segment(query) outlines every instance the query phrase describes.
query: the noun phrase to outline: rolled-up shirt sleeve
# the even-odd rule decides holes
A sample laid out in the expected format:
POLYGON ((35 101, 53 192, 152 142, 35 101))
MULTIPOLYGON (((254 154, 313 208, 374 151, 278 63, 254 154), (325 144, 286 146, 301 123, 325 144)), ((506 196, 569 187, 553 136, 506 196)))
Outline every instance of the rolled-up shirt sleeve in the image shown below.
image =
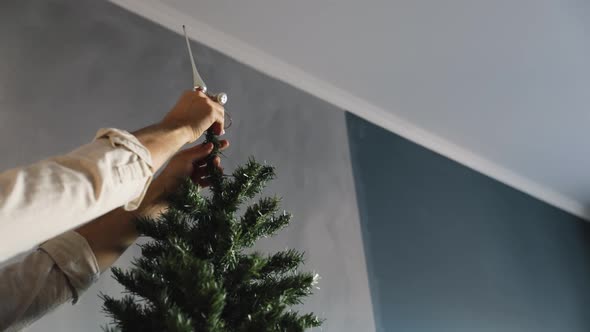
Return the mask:
POLYGON ((22 259, 0 270, 0 331, 19 331, 23 328, 67 301, 76 302, 81 294, 98 279, 100 272, 95 256, 85 238, 73 231, 69 231, 42 244, 39 248, 22 259))
POLYGON ((0 244, 0 261, 3 261, 44 241, 81 225, 109 211, 121 206, 128 210, 134 210, 139 206, 152 179, 154 171, 149 151, 131 134, 121 130, 109 128, 99 130, 94 141, 64 155, 47 159, 28 166, 12 169, 0 174, 0 244))

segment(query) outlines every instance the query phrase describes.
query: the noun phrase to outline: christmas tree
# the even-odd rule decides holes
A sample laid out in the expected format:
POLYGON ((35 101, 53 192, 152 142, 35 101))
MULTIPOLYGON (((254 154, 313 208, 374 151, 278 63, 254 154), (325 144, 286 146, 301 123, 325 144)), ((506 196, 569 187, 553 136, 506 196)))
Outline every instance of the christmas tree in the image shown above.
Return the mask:
POLYGON ((197 331, 226 332, 300 331, 321 325, 321 321, 313 314, 300 314, 289 307, 302 303, 302 299, 311 294, 318 275, 298 272, 298 268, 303 262, 303 255, 295 250, 284 250, 268 256, 249 250, 259 238, 273 235, 289 223, 292 215, 279 211, 280 199, 273 197, 261 198, 238 216, 240 206, 258 195, 275 175, 273 167, 261 164, 252 159, 235 170, 231 176, 226 176, 211 162, 219 152, 219 141, 212 132, 207 132, 206 141, 215 145, 207 166, 211 177, 210 195, 204 195, 194 183, 188 179, 169 199, 170 207, 156 219, 141 219, 137 221, 137 232, 154 240, 141 245, 142 256, 134 260, 129 271, 113 268, 114 278, 125 287, 127 294, 119 300, 103 294, 105 312, 113 318, 113 326, 105 328, 106 331, 159 331, 181 332, 197 331))

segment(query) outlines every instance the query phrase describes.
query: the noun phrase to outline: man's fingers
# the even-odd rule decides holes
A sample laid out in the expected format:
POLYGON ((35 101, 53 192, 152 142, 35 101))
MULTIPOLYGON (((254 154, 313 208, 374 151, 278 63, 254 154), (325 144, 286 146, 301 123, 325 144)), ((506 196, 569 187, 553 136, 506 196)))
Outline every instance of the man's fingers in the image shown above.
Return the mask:
POLYGON ((191 178, 194 183, 200 184, 200 182, 203 178, 207 176, 206 170, 201 168, 196 168, 191 175, 191 178))
MULTIPOLYGON (((204 176, 208 175, 207 165, 207 161, 206 160, 202 160, 197 163, 193 164, 194 168, 192 172, 193 176, 204 176)), ((217 156, 213 159, 213 163, 214 167, 220 170, 224 170, 221 166, 221 159, 217 156)))
MULTIPOLYGON (((208 143, 206 144, 201 144, 182 151, 178 157, 180 157, 179 161, 185 165, 192 165, 193 170, 197 170, 200 168, 206 168, 209 156, 213 150, 213 143, 208 143)), ((220 140, 219 150, 226 150, 229 146, 229 142, 226 140, 220 140)), ((216 167, 220 167, 221 161, 218 155, 214 160, 214 164, 216 167)))
MULTIPOLYGON (((210 185, 209 174, 209 173, 206 167, 195 167, 191 175, 191 178, 193 182, 198 184, 203 187, 206 187, 210 185)), ((221 166, 221 160, 217 155, 212 161, 214 166, 222 172, 223 172, 223 168, 221 166)))
POLYGON ((209 155, 213 150, 213 145, 212 143, 208 143, 206 144, 200 144, 182 151, 181 153, 188 158, 189 158, 194 162, 198 160, 203 159, 209 155))
POLYGON ((223 128, 223 123, 217 122, 215 122, 211 127, 211 129, 215 135, 221 135, 225 133, 223 128))
POLYGON ((220 150, 224 150, 228 147, 230 146, 229 141, 225 140, 220 140, 220 150))
POLYGON ((221 160, 219 156, 216 156, 213 160, 213 164, 216 168, 220 168, 221 162, 221 160))
POLYGON ((220 104, 213 100, 210 97, 207 101, 207 105, 208 105, 212 123, 209 129, 212 130, 215 135, 221 135, 225 132, 223 131, 224 127, 224 107, 220 104))
POLYGON ((216 121, 214 125, 214 129, 219 131, 214 132, 218 135, 222 135, 226 132, 224 131, 225 125, 225 110, 223 106, 217 103, 216 104, 216 117, 217 115, 216 121))
POLYGON ((197 168, 202 168, 206 167, 207 163, 207 159, 202 159, 200 160, 199 160, 193 163, 193 166, 197 168))

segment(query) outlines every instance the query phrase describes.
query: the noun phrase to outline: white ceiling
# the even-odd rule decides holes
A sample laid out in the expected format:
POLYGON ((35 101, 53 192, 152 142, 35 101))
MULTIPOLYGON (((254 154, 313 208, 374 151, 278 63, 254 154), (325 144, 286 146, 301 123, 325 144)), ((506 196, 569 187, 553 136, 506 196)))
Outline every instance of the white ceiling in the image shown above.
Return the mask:
POLYGON ((590 130, 590 15, 590 2, 583 0, 393 0, 386 1, 314 0, 281 1, 272 0, 112 0, 117 3, 177 31, 184 22, 190 26, 192 37, 239 60, 362 116, 373 122, 570 212, 588 218, 590 202, 590 130))

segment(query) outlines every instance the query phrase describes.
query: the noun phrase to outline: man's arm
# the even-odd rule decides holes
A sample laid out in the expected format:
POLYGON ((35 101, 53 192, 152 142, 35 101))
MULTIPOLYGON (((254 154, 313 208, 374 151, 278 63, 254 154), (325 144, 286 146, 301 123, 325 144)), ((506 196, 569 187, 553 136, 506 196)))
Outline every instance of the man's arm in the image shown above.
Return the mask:
MULTIPOLYGON (((133 221, 139 216, 156 216, 166 209, 167 205, 164 199, 168 193, 177 188, 181 180, 190 176, 194 182, 203 187, 208 185, 205 165, 207 156, 212 152, 213 144, 199 145, 180 152, 173 158, 162 173, 152 184, 146 196, 144 204, 138 209, 138 213, 127 212, 120 208, 81 227, 75 231, 86 239, 93 252, 101 271, 104 271, 111 266, 138 237, 133 221)), ((226 140, 221 140, 221 151, 230 145, 226 140)), ((220 160, 217 156, 213 161, 219 168, 220 160)))
MULTIPOLYGON (((40 249, 28 255, 21 261, 8 266, 0 271, 0 331, 17 331, 28 325, 63 303, 71 299, 75 303, 82 292, 98 279, 100 272, 104 271, 117 260, 127 247, 133 243, 137 237, 134 225, 134 219, 139 216, 156 217, 166 206, 163 198, 168 190, 174 190, 182 178, 190 175, 195 182, 205 186, 207 180, 204 166, 205 158, 212 150, 212 145, 199 145, 181 152, 174 157, 164 171, 151 185, 142 204, 137 211, 131 212, 120 208, 104 215, 74 231, 67 232, 41 245, 40 249)), ((222 149, 228 146, 227 141, 222 141, 222 149)), ((219 158, 213 161, 219 166, 219 158)))
POLYGON ((0 175, 0 257, 3 261, 47 239, 79 226, 107 212, 124 205, 126 210, 135 210, 140 204, 155 172, 183 145, 194 141, 210 127, 219 135, 223 127, 223 108, 202 93, 189 91, 183 94, 177 103, 161 122, 138 131, 134 135, 118 130, 100 130, 97 140, 66 155, 52 158, 28 166, 7 171, 0 175))
POLYGON ((5 267, 0 270, 0 331, 19 331, 45 314, 52 311, 61 304, 71 300, 75 303, 79 295, 97 280, 100 272, 98 265, 86 240, 76 232, 69 231, 45 243, 37 250, 29 254, 21 260, 5 267))

